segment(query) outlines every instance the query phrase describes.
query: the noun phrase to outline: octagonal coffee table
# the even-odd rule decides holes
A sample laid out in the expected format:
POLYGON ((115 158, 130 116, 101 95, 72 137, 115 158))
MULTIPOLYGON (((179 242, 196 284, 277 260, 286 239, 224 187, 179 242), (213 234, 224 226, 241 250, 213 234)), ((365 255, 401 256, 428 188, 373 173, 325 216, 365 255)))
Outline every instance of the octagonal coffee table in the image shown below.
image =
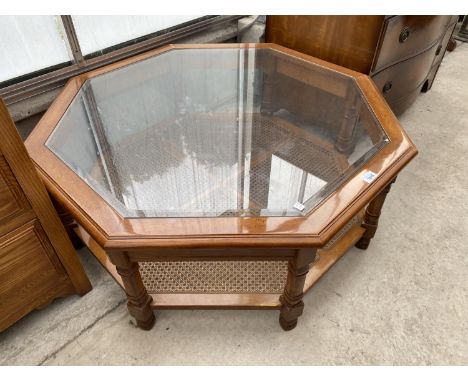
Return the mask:
POLYGON ((280 309, 280 323, 284 330, 293 329, 303 310, 303 294, 354 244, 365 250, 374 235, 385 196, 398 173, 418 152, 369 78, 364 75, 273 44, 223 44, 219 45, 170 45, 93 71, 71 79, 27 140, 27 147, 49 191, 56 202, 71 237, 78 236, 122 287, 128 296, 128 309, 140 328, 149 329, 154 323, 153 309, 204 308, 247 308, 280 309))

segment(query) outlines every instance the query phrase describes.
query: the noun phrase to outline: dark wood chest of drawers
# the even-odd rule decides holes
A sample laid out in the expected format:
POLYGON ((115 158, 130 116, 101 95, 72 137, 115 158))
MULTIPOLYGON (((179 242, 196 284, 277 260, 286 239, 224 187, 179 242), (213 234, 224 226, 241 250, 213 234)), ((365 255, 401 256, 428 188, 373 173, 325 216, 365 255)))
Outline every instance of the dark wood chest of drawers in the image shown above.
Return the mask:
POLYGON ((400 114, 414 102, 420 92, 430 89, 457 21, 457 16, 443 16, 271 16, 267 17, 266 41, 276 43, 349 68, 370 75, 395 113, 400 114))

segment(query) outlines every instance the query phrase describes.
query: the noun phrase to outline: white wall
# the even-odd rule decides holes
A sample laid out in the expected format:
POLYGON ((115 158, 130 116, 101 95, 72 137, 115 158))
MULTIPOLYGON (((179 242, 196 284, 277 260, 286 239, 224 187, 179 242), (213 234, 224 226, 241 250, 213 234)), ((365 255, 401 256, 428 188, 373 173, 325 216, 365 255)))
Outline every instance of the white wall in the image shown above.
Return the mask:
POLYGON ((58 64, 69 61, 70 57, 67 46, 62 24, 59 16, 0 16, 0 82, 58 64))
POLYGON ((201 17, 202 16, 186 16, 169 15, 167 16, 72 16, 73 21, 83 55, 86 55, 109 47, 127 41, 152 33, 201 17))
MULTIPOLYGON (((0 16, 0 82, 68 61, 72 59, 60 16, 0 16)), ((76 31, 83 55, 91 53, 152 33, 201 17, 202 16, 175 16, 72 16, 76 31)))

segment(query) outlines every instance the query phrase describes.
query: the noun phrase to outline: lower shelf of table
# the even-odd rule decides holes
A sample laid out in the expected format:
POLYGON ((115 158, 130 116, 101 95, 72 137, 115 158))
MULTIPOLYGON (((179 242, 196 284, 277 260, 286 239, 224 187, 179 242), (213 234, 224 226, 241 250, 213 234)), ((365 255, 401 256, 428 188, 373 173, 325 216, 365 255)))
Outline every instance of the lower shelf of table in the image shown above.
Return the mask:
MULTIPOLYGON (((279 309, 281 305, 280 300, 281 293, 179 293, 153 293, 149 292, 153 299, 152 304, 152 309, 279 309)), ((316 262, 311 266, 305 282, 304 293, 308 292, 312 287, 346 252, 351 247, 356 243, 363 234, 364 230, 360 225, 361 219, 358 217, 350 227, 341 235, 334 240, 333 244, 318 250, 318 256, 316 262)), ((78 226, 75 231, 82 240, 97 259, 116 281, 123 289, 122 280, 115 267, 110 261, 106 253, 92 238, 84 229, 78 226)))

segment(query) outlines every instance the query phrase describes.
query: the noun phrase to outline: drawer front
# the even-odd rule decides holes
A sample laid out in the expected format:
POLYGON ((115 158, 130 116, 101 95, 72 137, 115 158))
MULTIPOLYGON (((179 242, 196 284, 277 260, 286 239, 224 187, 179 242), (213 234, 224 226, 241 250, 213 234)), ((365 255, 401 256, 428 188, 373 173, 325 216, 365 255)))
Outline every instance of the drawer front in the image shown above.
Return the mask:
POLYGON ((392 66, 380 72, 372 77, 378 88, 383 94, 390 106, 395 102, 406 96, 422 85, 428 74, 434 61, 437 46, 436 44, 433 48, 417 56, 392 66))
POLYGON ((391 108, 395 115, 399 115, 402 113, 412 105, 420 94, 422 86, 420 86, 407 94, 403 97, 395 101, 390 104, 391 108))
POLYGON ((10 169, 4 157, 0 155, 0 225, 4 224, 7 220, 11 219, 26 210, 30 209, 30 206, 27 200, 10 169))
POLYGON ((447 29, 443 38, 439 44, 438 47, 437 55, 436 59, 433 64, 433 66, 435 66, 439 65, 443 58, 445 54, 448 43, 456 25, 456 23, 452 23, 447 29))
POLYGON ((432 67, 428 75, 427 80, 425 84, 422 89, 423 92, 427 92, 431 88, 437 73, 439 67, 447 49, 447 46, 451 36, 452 36, 456 23, 450 25, 437 49, 438 49, 436 57, 432 65, 432 67))
POLYGON ((33 221, 0 238, 0 331, 32 310, 43 305, 57 295, 57 290, 68 287, 69 282, 61 265, 57 260, 54 252, 42 228, 37 221, 33 221))
POLYGON ((411 57, 423 51, 428 48, 439 40, 449 24, 452 18, 451 16, 396 16, 385 20, 383 35, 379 43, 378 51, 373 66, 372 73, 375 73, 406 58, 411 57))

